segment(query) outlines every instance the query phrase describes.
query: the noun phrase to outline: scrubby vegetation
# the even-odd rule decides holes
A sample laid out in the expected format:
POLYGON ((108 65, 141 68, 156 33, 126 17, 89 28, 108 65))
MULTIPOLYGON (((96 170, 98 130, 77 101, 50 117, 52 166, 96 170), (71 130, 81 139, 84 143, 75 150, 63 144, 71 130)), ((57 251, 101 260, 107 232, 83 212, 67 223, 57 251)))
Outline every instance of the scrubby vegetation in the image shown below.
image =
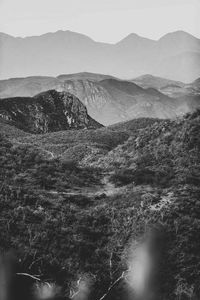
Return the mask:
POLYGON ((157 122, 158 123, 163 122, 163 120, 162 119, 154 118, 137 118, 139 119, 135 119, 128 121, 119 123, 111 125, 107 128, 118 131, 122 131, 126 132, 130 134, 134 134, 140 129, 147 128, 147 126, 151 126, 153 124, 157 122))
MULTIPOLYGON (((78 279, 88 277, 92 279, 88 299, 100 299, 128 267, 126 255, 132 241, 138 241, 148 228, 155 227, 163 230, 164 248, 162 252, 162 262, 159 266, 159 279, 157 283, 155 299, 199 299, 200 273, 200 140, 200 112, 198 111, 178 120, 171 121, 165 120, 149 122, 144 126, 145 120, 141 121, 142 125, 122 133, 120 127, 107 130, 105 139, 105 129, 69 133, 63 133, 34 136, 32 146, 30 137, 22 137, 13 143, 2 137, 0 145, 0 173, 1 189, 0 208, 1 212, 0 229, 1 250, 6 251, 11 248, 17 250, 21 259, 20 270, 39 275, 46 280, 55 281, 62 286, 64 295, 71 295, 76 291, 78 279), (113 171, 110 180, 120 187, 121 192, 113 195, 68 195, 66 191, 79 189, 93 185, 101 185, 100 180, 104 171, 113 171), (43 140, 45 149, 47 143, 54 144, 62 137, 62 144, 72 142, 74 151, 80 153, 74 163, 65 152, 65 159, 55 158, 47 159, 40 150, 43 140), (91 151, 87 151, 87 157, 83 155, 82 147, 89 147, 89 142, 96 143, 102 147, 95 161, 91 151), (77 164, 84 161, 86 168, 77 164), (78 139, 83 142, 81 147, 77 144, 78 139)), ((105 299, 122 299, 121 292, 122 287, 117 285, 112 296, 107 295, 105 299)))
POLYGON ((8 121, 0 117, 0 134, 8 138, 20 138, 28 135, 28 133, 26 133, 22 130, 21 130, 14 126, 15 124, 8 121))
POLYGON ((110 129, 106 128, 103 128, 95 130, 74 130, 62 131, 58 132, 39 135, 28 135, 11 140, 17 144, 21 144, 34 145, 47 151, 52 153, 55 157, 59 157, 65 159, 74 159, 79 162, 87 155, 88 151, 95 154, 94 158, 96 161, 96 153, 99 152, 104 154, 113 149, 118 145, 121 144, 129 138, 129 134, 123 131, 114 131, 110 129))

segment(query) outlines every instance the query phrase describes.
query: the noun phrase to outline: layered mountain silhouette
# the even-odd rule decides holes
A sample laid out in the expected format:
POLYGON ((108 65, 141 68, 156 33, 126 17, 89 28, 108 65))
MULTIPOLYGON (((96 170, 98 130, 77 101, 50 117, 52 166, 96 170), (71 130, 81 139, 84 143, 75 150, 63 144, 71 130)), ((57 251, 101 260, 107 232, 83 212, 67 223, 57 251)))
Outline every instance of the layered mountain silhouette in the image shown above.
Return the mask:
POLYGON ((99 122, 105 125, 109 125, 121 121, 129 120, 134 118, 147 117, 167 118, 176 116, 176 112, 177 110, 175 101, 167 96, 164 95, 158 91, 153 89, 146 90, 131 82, 114 79, 106 79, 99 82, 95 82, 86 80, 71 80, 65 81, 65 89, 72 93, 81 99, 82 102, 86 105, 91 116, 99 122))
POLYGON ((86 107, 82 104, 78 98, 66 92, 58 92, 54 90, 50 90, 40 94, 33 97, 19 97, 3 99, 0 102, 0 111, 1 123, 5 125, 5 121, 8 127, 10 125, 14 125, 18 128, 30 133, 44 133, 72 129, 85 129, 103 127, 88 115, 86 107))
POLYGON ((183 96, 190 96, 199 95, 200 93, 200 79, 197 79, 191 83, 186 84, 180 81, 176 81, 168 79, 161 77, 154 76, 149 74, 145 75, 143 75, 132 80, 131 81, 144 88, 154 88, 167 95, 171 97, 176 98, 183 96))
POLYGON ((53 89, 59 92, 67 92, 76 96, 83 104, 87 108, 89 115, 103 125, 110 125, 119 122, 141 117, 162 118, 173 118, 191 111, 200 106, 199 93, 199 81, 197 80, 190 84, 186 84, 163 78, 147 75, 128 81, 115 78, 108 75, 88 73, 79 73, 75 74, 61 75, 57 77, 35 77, 19 78, 0 81, 0 98, 21 97, 32 97, 39 93, 53 89))
POLYGON ((200 40, 185 32, 181 31, 167 34, 157 41, 141 37, 135 34, 131 34, 116 44, 110 44, 97 42, 82 34, 69 31, 58 31, 54 33, 48 33, 43 35, 23 38, 15 37, 1 33, 0 36, 0 61, 1 67, 0 74, 0 78, 20 77, 24 77, 36 75, 51 76, 56 76, 59 74, 82 72, 86 71, 112 75, 122 78, 132 78, 146 74, 151 74, 176 80, 186 82, 191 82, 200 76, 200 40))
POLYGON ((144 88, 154 88, 160 90, 164 89, 168 86, 174 86, 182 88, 183 87, 187 85, 180 81, 176 81, 169 79, 167 79, 162 77, 154 76, 150 74, 146 74, 141 76, 140 76, 131 80, 132 81, 140 86, 144 88))

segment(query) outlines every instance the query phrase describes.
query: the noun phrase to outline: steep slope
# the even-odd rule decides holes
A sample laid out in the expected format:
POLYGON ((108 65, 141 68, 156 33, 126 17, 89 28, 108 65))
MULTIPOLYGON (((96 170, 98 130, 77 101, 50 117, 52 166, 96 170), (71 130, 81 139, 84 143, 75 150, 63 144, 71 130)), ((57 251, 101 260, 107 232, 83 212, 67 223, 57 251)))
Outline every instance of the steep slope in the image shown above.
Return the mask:
POLYGON ((24 38, 16 38, 2 34, 0 36, 1 65, 0 78, 6 78, 19 76, 21 77, 37 75, 54 76, 60 74, 82 72, 91 72, 107 74, 122 78, 131 78, 145 74, 152 74, 177 80, 181 80, 191 82, 200 76, 200 70, 198 61, 200 50, 200 40, 187 33, 180 31, 168 34, 157 41, 152 40, 141 37, 135 34, 131 34, 116 44, 109 44, 97 42, 84 35, 68 31, 59 31, 54 33, 48 33, 43 35, 24 38))
MULTIPOLYGON (((122 106, 114 100, 107 89, 105 89, 101 82, 97 82, 86 80, 68 80, 64 82, 64 89, 77 96, 84 104, 87 108, 90 115, 99 122, 105 125, 115 123, 122 119, 126 118, 124 110, 122 106)), ((126 99, 123 101, 126 102, 126 99)))
POLYGON ((69 92, 79 98, 86 107, 90 116, 102 124, 108 125, 135 118, 142 117, 165 118, 172 118, 185 113, 189 112, 199 106, 198 96, 199 94, 199 82, 198 80, 191 84, 187 84, 149 75, 142 76, 131 81, 120 80, 107 75, 90 73, 80 73, 76 74, 62 75, 56 78, 52 77, 32 77, 4 80, 0 81, 0 97, 14 97, 18 96, 29 97, 50 89, 54 89, 60 92, 63 91, 69 92), (196 100, 194 102, 194 95, 196 100))
POLYGON ((91 73, 85 72, 81 72, 83 73, 67 74, 60 75, 56 77, 40 76, 34 76, 22 78, 18 77, 19 78, 12 78, 5 80, 0 80, 0 98, 19 97, 31 97, 35 95, 48 90, 53 89, 60 91, 64 91, 64 82, 68 80, 88 80, 97 82, 107 78, 111 78, 111 76, 102 74, 91 73))
POLYGON ((99 122, 105 125, 109 125, 117 122, 139 117, 156 117, 163 118, 176 116, 176 113, 183 113, 176 110, 176 102, 155 90, 142 88, 132 82, 120 80, 103 74, 83 73, 79 73, 77 74, 61 75, 56 78, 50 77, 33 77, 4 80, 0 82, 0 96, 5 99, 5 95, 14 96, 32 96, 49 88, 59 91, 66 91, 71 93, 78 97, 87 108, 89 115, 99 122))
POLYGON ((175 100, 170 98, 154 89, 144 89, 140 87, 132 82, 113 79, 106 79, 99 82, 94 82, 82 80, 72 81, 64 81, 65 89, 79 97, 83 103, 87 106, 90 115, 103 124, 108 125, 122 121, 143 117, 158 118, 172 118, 188 111, 188 108, 181 104, 181 109, 180 107, 180 103, 175 100))
POLYGON ((102 126, 94 120, 87 114, 87 110, 85 106, 81 103, 79 99, 72 95, 66 92, 58 92, 54 90, 51 90, 40 94, 33 97, 19 97, 3 99, 0 102, 0 115, 3 119, 14 122, 17 127, 26 131, 33 133, 42 133, 63 130, 71 129, 92 128, 97 128, 102 126))

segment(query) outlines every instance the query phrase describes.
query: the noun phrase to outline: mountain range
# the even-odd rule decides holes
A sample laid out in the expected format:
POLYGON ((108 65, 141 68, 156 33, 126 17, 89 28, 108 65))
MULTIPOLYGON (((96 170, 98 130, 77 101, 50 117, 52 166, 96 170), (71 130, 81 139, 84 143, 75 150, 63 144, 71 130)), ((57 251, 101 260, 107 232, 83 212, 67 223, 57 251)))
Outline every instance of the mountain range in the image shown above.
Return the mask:
POLYGON ((107 74, 126 79, 148 74, 169 78, 177 81, 190 82, 200 76, 200 40, 197 38, 185 32, 181 31, 170 33, 164 36, 157 41, 141 37, 136 34, 132 33, 116 44, 112 44, 97 42, 85 35, 69 31, 58 31, 54 33, 47 33, 40 36, 24 37, 26 38, 14 37, 0 32, 0 63, 1 67, 0 74, 1 79, 13 77, 24 77, 36 75, 49 76, 56 76, 63 73, 92 72, 107 74))
POLYGON ((23 97, 33 97, 38 94, 50 90, 55 90, 59 92, 66 92, 72 94, 78 98, 87 109, 89 115, 98 122, 104 125, 111 125, 120 122, 142 117, 161 118, 174 118, 196 109, 200 104, 200 83, 198 79, 189 84, 184 84, 183 82, 170 80, 152 75, 146 75, 130 80, 122 80, 108 75, 84 72, 86 73, 69 74, 65 74, 55 77, 36 76, 23 78, 16 78, 0 81, 0 98, 23 97))
MULTIPOLYGON (((45 287, 55 287, 55 299, 91 299, 95 300, 132 299, 147 299, 147 294, 153 299, 193 300, 200 299, 199 279, 200 269, 199 243, 200 239, 200 138, 200 98, 199 49, 199 40, 184 32, 178 32, 166 35, 157 42, 133 34, 114 45, 98 43, 83 35, 61 31, 37 37, 14 38, 4 34, 0 35, 1 63, 1 77, 19 76, 23 77, 0 80, 0 201, 1 213, 0 232, 1 248, 4 254, 11 248, 17 255, 14 276, 5 270, 6 278, 26 277, 34 278, 31 288, 40 286, 48 292, 45 287), (144 295, 137 297, 134 281, 135 267, 143 275, 146 271, 152 278, 145 277, 141 287, 147 286, 144 295), (94 72, 79 72, 86 69, 94 72), (64 73, 76 71, 80 73, 64 73), (144 256, 136 255, 143 252, 144 256)), ((4 269, 0 273, 0 277, 5 284, 4 269)), ((0 264, 6 268, 6 261, 0 259, 0 264)), ((16 292, 12 290, 17 299, 22 299, 16 292)), ((20 286, 17 279, 16 288, 21 292, 20 286)), ((27 295, 24 299, 33 299, 27 295)), ((10 263, 8 270, 13 269, 10 263)))

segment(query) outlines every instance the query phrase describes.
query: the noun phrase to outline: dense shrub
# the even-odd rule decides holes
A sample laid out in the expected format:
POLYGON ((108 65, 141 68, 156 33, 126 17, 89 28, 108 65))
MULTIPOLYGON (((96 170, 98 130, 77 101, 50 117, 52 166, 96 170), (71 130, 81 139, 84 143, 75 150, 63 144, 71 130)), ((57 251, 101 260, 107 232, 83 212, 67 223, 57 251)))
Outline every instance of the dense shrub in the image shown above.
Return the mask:
MULTIPOLYGON (((199 252, 200 244, 200 190, 199 186, 200 170, 200 156, 197 136, 200 119, 200 111, 179 120, 154 122, 145 128, 137 130, 129 139, 124 140, 109 152, 103 153, 97 165, 107 170, 109 166, 114 172, 111 179, 116 185, 121 186, 119 194, 90 196, 80 195, 68 195, 65 191, 72 191, 94 185, 100 185, 100 171, 91 167, 83 168, 72 161, 62 161, 58 159, 44 159, 39 150, 33 146, 15 146, 5 138, 0 138, 0 209, 1 213, 0 230, 1 250, 5 252, 11 248, 18 250, 21 260, 20 271, 27 271, 33 274, 39 274, 43 278, 55 281, 63 287, 63 293, 69 295, 70 290, 77 288, 77 280, 85 276, 92 277, 94 281, 90 296, 91 300, 100 299, 129 266, 127 262, 127 254, 132 242, 140 241, 147 229, 153 226, 161 227, 164 233, 165 243, 159 270, 159 276, 157 290, 158 299, 178 300, 182 297, 186 299, 199 299, 200 273, 200 256, 199 252)), ((111 297, 106 299, 116 299, 119 295, 118 290, 111 297)), ((42 138, 49 140, 47 134, 39 137, 42 144, 42 138)), ((55 143, 59 137, 51 136, 55 143)), ((106 140, 109 147, 109 133, 106 140)), ((98 139, 95 132, 92 138, 98 139)), ((99 141, 104 137, 100 134, 99 141)), ((118 288, 123 289, 122 283, 118 288)))
POLYGON ((117 185, 120 186, 126 185, 131 183, 135 180, 134 179, 133 171, 128 169, 120 169, 114 173, 110 178, 111 181, 117 185))

